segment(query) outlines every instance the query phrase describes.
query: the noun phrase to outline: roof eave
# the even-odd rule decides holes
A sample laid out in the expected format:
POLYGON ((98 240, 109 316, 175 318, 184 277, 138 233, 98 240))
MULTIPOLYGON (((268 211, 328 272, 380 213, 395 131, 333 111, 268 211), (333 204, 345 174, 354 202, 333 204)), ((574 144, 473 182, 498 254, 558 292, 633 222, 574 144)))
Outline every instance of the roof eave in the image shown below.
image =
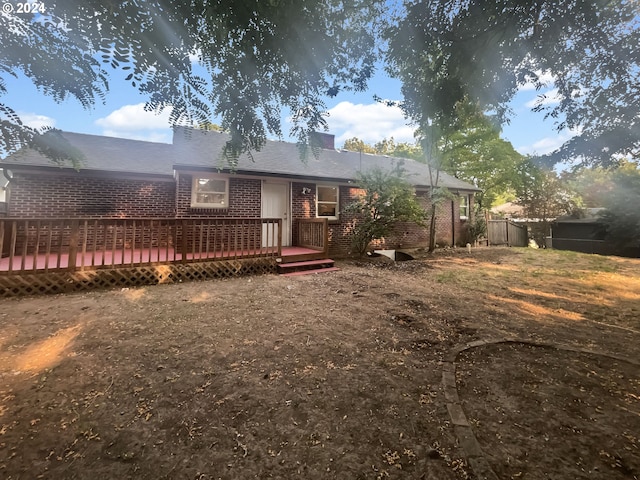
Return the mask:
POLYGON ((42 165, 34 165, 11 163, 6 163, 0 162, 0 169, 9 170, 13 172, 39 173, 54 174, 77 175, 96 176, 100 176, 112 178, 117 177, 135 177, 140 178, 173 180, 173 174, 138 172, 134 171, 114 170, 96 169, 84 168, 76 169, 72 167, 57 166, 53 165, 48 166, 42 165))

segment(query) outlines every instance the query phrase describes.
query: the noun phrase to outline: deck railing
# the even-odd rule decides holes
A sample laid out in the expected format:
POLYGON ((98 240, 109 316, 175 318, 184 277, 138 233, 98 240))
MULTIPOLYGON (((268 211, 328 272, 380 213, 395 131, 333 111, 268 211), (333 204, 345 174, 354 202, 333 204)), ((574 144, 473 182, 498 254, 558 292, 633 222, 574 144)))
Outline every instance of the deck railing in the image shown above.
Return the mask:
POLYGON ((123 266, 138 266, 160 264, 197 262, 207 260, 248 258, 255 257, 279 257, 281 253, 281 219, 267 218, 188 218, 184 219, 166 218, 91 219, 87 218, 29 219, 0 218, 0 274, 14 273, 20 271, 72 271, 123 266))
POLYGON ((328 220, 325 218, 310 218, 308 219, 299 219, 297 227, 297 246, 317 250, 326 254, 328 253, 328 220))

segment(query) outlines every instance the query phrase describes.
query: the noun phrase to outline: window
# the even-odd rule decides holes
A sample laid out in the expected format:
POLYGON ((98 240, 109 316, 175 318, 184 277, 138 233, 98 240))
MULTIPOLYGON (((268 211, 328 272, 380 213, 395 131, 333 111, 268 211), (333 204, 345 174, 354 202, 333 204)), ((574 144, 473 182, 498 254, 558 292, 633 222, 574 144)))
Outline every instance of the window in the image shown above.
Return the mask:
POLYGON ((194 176, 193 181, 191 206, 205 208, 228 208, 228 179, 224 178, 199 177, 194 176))
POLYGON ((338 205, 338 200, 339 190, 337 186, 317 186, 316 197, 316 207, 317 217, 320 217, 333 219, 337 219, 339 210, 338 205))
POLYGON ((468 219, 469 217, 469 196, 467 195, 463 195, 461 196, 460 197, 459 210, 460 218, 463 219, 468 219))

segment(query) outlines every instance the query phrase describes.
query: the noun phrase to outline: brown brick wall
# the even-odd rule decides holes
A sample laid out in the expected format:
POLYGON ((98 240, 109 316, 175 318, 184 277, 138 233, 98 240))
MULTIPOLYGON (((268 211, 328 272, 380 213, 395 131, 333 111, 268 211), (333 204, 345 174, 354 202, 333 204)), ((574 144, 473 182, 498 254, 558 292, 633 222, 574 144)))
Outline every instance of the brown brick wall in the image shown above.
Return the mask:
POLYGON ((36 175, 15 172, 9 187, 9 205, 8 214, 12 217, 137 217, 170 217, 174 216, 175 200, 175 183, 171 181, 140 180, 123 178, 91 177, 80 175, 36 175))
POLYGON ((223 209, 213 209, 191 208, 192 175, 188 174, 180 173, 178 177, 176 196, 176 213, 177 217, 196 217, 200 216, 207 217, 234 218, 257 218, 261 217, 261 180, 257 179, 252 179, 229 177, 229 208, 223 209))

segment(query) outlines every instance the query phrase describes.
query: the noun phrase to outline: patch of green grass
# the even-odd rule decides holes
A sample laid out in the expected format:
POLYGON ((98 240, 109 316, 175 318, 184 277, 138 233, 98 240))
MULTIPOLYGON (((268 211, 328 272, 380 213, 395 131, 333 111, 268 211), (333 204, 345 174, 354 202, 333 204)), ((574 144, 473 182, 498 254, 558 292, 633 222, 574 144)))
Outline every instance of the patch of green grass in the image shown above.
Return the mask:
POLYGON ((590 259, 589 265, 599 272, 614 273, 618 271, 618 265, 613 262, 608 258, 604 256, 597 255, 593 255, 590 259))
POLYGON ((435 277, 435 281, 438 283, 456 283, 457 281, 457 276, 455 272, 453 271, 444 271, 446 272, 438 273, 435 277))
POLYGON ((574 259, 580 255, 582 255, 578 252, 577 252, 569 250, 554 250, 556 249, 552 250, 552 251, 562 257, 568 258, 570 259, 574 259))

